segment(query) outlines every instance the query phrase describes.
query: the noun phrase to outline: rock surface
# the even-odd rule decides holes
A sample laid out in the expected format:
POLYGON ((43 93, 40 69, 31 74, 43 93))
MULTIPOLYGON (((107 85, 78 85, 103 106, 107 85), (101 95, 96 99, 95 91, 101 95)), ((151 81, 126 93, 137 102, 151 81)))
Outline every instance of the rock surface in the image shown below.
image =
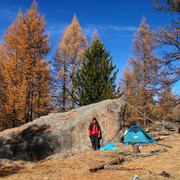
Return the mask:
POLYGON ((31 161, 44 159, 49 156, 55 154, 61 154, 64 156, 69 153, 74 153, 85 150, 91 149, 91 144, 90 140, 88 136, 88 131, 89 125, 94 117, 96 117, 101 128, 102 134, 101 146, 111 143, 120 142, 123 134, 121 130, 124 124, 125 103, 118 99, 114 100, 108 100, 93 104, 77 108, 68 112, 62 113, 52 113, 47 116, 44 116, 22 126, 21 127, 9 129, 1 132, 0 135, 0 158, 4 158, 16 160, 20 159, 22 160, 31 161))

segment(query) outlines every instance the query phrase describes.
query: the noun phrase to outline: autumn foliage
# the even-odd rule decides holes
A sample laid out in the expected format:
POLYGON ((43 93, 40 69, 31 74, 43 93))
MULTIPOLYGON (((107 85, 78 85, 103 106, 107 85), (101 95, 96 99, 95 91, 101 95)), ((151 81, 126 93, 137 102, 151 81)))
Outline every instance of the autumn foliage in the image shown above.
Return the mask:
POLYGON ((20 10, 16 19, 4 34, 3 39, 1 46, 1 56, 0 60, 1 74, 1 87, 2 91, 1 98, 2 105, 1 114, 1 124, 3 128, 12 127, 18 126, 26 122, 32 121, 33 119, 47 114, 51 109, 50 100, 51 102, 51 88, 50 84, 51 78, 51 73, 49 65, 45 60, 45 56, 49 53, 50 47, 48 36, 45 32, 45 24, 44 17, 39 14, 37 7, 37 3, 34 1, 30 9, 24 15, 20 10))
MULTIPOLYGON (((85 105, 111 98, 121 98, 135 107, 135 108, 143 114, 140 114, 128 105, 125 116, 126 121, 130 124, 139 124, 145 127, 148 125, 147 116, 155 120, 179 121, 180 107, 179 109, 180 100, 179 96, 174 94, 173 85, 180 81, 180 68, 179 64, 180 56, 180 25, 179 20, 174 20, 165 28, 161 28, 156 31, 147 24, 145 16, 143 17, 138 30, 134 35, 134 37, 131 48, 131 55, 128 60, 127 66, 123 70, 122 77, 119 77, 119 88, 122 92, 117 89, 115 82, 117 73, 116 66, 112 61, 113 57, 110 56, 110 51, 106 51, 106 47, 96 30, 95 30, 89 45, 86 37, 83 32, 75 13, 71 23, 67 27, 60 39, 52 58, 46 59, 51 49, 49 35, 46 30, 46 26, 45 17, 39 13, 37 2, 34 0, 30 9, 23 13, 20 9, 16 18, 4 33, 0 45, 0 130, 18 126, 38 118, 51 112, 64 112, 77 107, 80 105, 85 105)), ((179 1, 155 0, 151 0, 156 9, 163 11, 170 11, 179 15, 179 1)))
POLYGON ((128 106, 125 117, 127 122, 132 125, 133 124, 139 124, 145 128, 149 125, 147 117, 151 118, 155 120, 162 120, 171 121, 175 120, 174 113, 174 109, 175 105, 178 100, 173 93, 172 88, 172 84, 177 81, 179 76, 177 76, 178 70, 178 65, 172 63, 178 60, 177 40, 175 44, 170 42, 175 41, 174 35, 176 30, 173 30, 171 33, 161 29, 157 34, 152 31, 150 26, 146 23, 146 19, 143 17, 139 28, 137 33, 135 33, 133 43, 131 47, 132 55, 129 59, 128 64, 123 71, 123 75, 120 79, 119 83, 122 88, 124 92, 123 99, 127 102, 131 104, 134 108, 128 106), (165 58, 161 59, 155 54, 156 50, 160 47, 160 42, 162 43, 161 45, 168 45, 168 41, 174 47, 173 51, 164 53, 165 58), (144 116, 141 115, 144 114, 144 116))
POLYGON ((72 79, 79 68, 81 68, 83 59, 83 55, 85 50, 87 46, 87 41, 85 35, 82 34, 82 30, 75 14, 74 15, 72 22, 67 28, 59 44, 54 57, 57 74, 57 79, 60 84, 59 91, 57 95, 58 101, 58 109, 61 111, 66 111, 74 107, 75 102, 73 100, 70 95, 70 93, 73 94, 75 93, 74 87, 72 83, 72 79))

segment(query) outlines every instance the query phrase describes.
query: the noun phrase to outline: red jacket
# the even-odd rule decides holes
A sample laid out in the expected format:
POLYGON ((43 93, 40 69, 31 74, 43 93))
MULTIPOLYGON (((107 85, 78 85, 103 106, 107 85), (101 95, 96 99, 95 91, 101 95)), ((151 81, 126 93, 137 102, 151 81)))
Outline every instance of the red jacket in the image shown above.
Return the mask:
POLYGON ((89 136, 97 134, 99 138, 101 135, 101 131, 99 125, 96 121, 94 121, 90 124, 89 129, 89 136))

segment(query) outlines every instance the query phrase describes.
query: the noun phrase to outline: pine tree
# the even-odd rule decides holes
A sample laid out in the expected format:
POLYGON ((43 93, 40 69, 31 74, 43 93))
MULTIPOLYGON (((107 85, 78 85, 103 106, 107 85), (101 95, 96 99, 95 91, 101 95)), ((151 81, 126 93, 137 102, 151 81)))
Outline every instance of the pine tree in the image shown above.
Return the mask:
POLYGON ((116 85, 114 83, 118 70, 117 70, 113 73, 114 69, 115 71, 116 66, 113 66, 112 61, 112 57, 110 57, 110 51, 107 51, 105 46, 104 45, 99 39, 93 41, 89 48, 85 51, 84 55, 84 59, 82 69, 78 70, 75 77, 73 79, 73 86, 74 84, 76 94, 73 97, 76 103, 81 106, 89 104, 98 102, 103 100, 117 98, 115 90, 116 85))
POLYGON ((58 71, 58 75, 61 81, 61 89, 59 94, 60 94, 62 98, 61 103, 62 104, 60 110, 61 108, 63 112, 69 109, 74 107, 74 102, 69 93, 74 94, 74 87, 72 84, 72 79, 74 76, 77 70, 78 69, 82 67, 83 54, 87 46, 87 44, 86 37, 82 34, 82 30, 78 21, 76 15, 74 15, 72 22, 68 27, 64 34, 56 52, 55 58, 56 62, 58 61, 61 65, 61 66, 58 71))

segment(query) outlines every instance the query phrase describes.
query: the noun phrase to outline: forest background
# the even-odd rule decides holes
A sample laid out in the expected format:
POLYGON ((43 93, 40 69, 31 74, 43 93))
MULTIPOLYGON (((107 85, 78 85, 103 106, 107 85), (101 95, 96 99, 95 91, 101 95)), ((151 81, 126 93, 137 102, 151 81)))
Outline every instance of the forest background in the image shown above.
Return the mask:
MULTIPOLYGON (((18 10, 18 14, 14 20, 2 35, 0 50, 0 78, 1 82, 0 91, 0 121, 2 130, 8 128, 18 126, 46 114, 50 112, 62 112, 67 111, 76 107, 101 101, 102 100, 112 98, 121 98, 130 103, 145 115, 156 120, 179 121, 179 93, 179 46, 179 10, 180 4, 179 0, 163 1, 148 1, 144 4, 138 3, 135 7, 132 0, 130 4, 124 4, 120 1, 121 8, 127 6, 130 14, 137 13, 134 7, 140 8, 136 16, 139 21, 138 26, 134 25, 122 26, 115 26, 113 21, 111 26, 106 24, 110 16, 102 14, 101 21, 98 25, 87 24, 87 28, 83 29, 79 23, 78 15, 74 14, 72 22, 58 28, 50 27, 46 23, 47 14, 45 20, 39 9, 40 9, 35 1, 27 11, 18 10), (157 23, 153 28, 147 23, 153 19, 153 12, 158 17, 160 13, 167 18, 161 18, 166 20, 160 22, 157 17, 157 23), (147 7, 143 5, 149 5, 155 10, 148 16, 149 20, 144 15, 147 7), (113 41, 113 38, 119 33, 119 38, 113 41), (115 32, 107 34, 108 29, 115 32), (52 33, 57 33, 56 40, 52 33), (117 41, 123 43, 118 45, 117 41), (124 51, 129 52, 124 55, 124 51), (127 43, 129 46, 127 51, 127 43)), ((126 113, 126 121, 132 124, 138 122, 146 126, 146 120, 137 113, 128 107, 126 113)), ((115 2, 110 4, 110 13, 119 7, 115 2)), ((1 18, 8 14, 11 17, 12 13, 9 8, 0 10, 5 13, 1 18)), ((102 3, 97 6, 107 10, 107 3, 102 3)), ((130 15, 119 17, 123 24, 130 15)), ((67 10, 59 13, 68 14, 67 10)), ((96 15, 96 23, 100 19, 96 15)), ((6 22, 3 22, 1 27, 5 26, 6 22)), ((93 11, 99 11, 94 7, 93 11)))

